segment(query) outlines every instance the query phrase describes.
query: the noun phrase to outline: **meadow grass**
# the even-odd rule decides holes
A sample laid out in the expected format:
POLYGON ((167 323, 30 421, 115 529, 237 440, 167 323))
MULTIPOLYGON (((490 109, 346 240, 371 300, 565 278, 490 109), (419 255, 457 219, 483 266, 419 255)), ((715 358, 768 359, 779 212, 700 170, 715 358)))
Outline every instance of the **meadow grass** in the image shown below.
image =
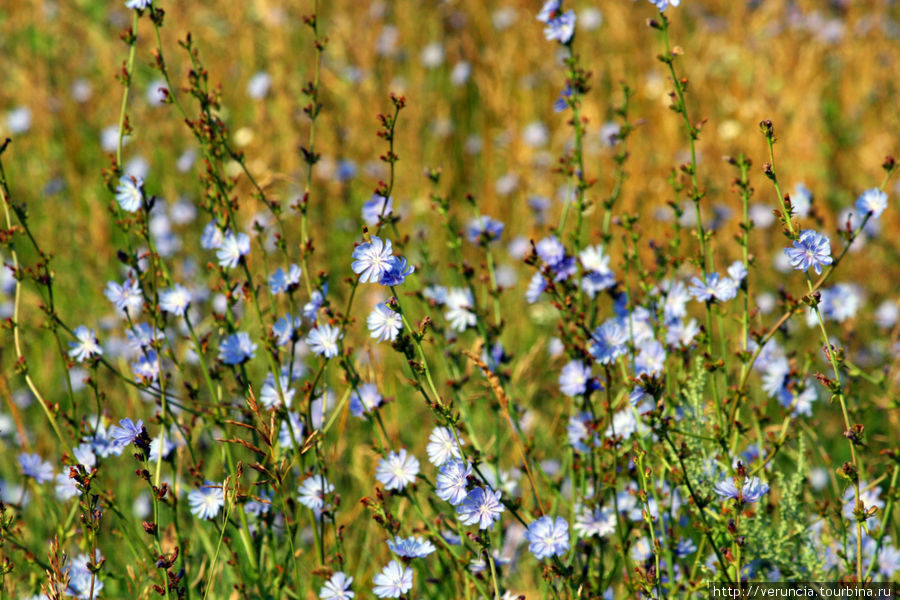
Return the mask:
POLYGON ((521 2, 169 2, 21 2, 0 11, 2 170, 2 362, 0 426, 0 598, 237 598, 364 598, 564 598, 701 597, 709 581, 892 581, 899 571, 897 498, 898 262, 896 195, 898 8, 891 3, 743 2, 569 2, 562 6, 521 2))

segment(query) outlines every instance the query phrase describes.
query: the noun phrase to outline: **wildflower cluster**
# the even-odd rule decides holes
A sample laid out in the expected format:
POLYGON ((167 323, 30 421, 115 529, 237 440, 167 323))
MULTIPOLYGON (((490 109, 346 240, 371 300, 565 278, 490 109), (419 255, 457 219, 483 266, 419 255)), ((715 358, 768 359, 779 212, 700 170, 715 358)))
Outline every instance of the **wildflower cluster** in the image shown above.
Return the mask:
MULTIPOLYGON (((802 183, 788 195, 775 159, 776 127, 769 119, 727 164, 734 178, 722 185, 704 159, 705 133, 674 36, 679 0, 635 4, 661 45, 654 77, 664 83, 679 146, 668 180, 629 172, 633 136, 646 132, 629 83, 614 91, 581 45, 603 16, 547 0, 531 22, 548 69, 521 84, 537 88, 553 127, 536 121, 521 133, 541 182, 507 174, 476 198, 480 162, 445 148, 422 159, 466 165, 450 177, 438 166, 417 172, 400 136, 410 112, 430 110, 415 90, 391 96, 372 123, 378 158, 359 167, 342 141, 348 124, 329 115, 349 86, 372 83, 350 67, 337 71, 351 53, 330 51, 328 10, 317 2, 302 20, 310 63, 297 90, 298 169, 279 177, 254 156, 245 114, 231 108, 230 74, 209 68, 206 43, 186 34, 174 59, 161 0, 128 0, 109 23, 127 19, 119 120, 109 140, 102 199, 110 222, 96 227, 112 250, 97 282, 57 269, 56 241, 37 234, 32 218, 43 210, 1 165, 3 277, 0 281, 9 373, 1 380, 10 413, 0 412, 0 438, 10 457, 0 469, 0 580, 16 597, 35 598, 495 598, 672 598, 705 595, 708 581, 795 580, 871 581, 900 575, 900 522, 895 509, 900 462, 895 440, 899 304, 886 296, 869 315, 869 302, 885 293, 849 272, 855 254, 895 253, 879 227, 894 222, 888 184, 898 165, 888 156, 879 184, 860 193, 835 190, 826 206, 802 183), (190 147, 182 156, 155 155, 153 169, 126 160, 151 122, 142 119, 133 92, 147 58, 155 82, 146 102, 177 125, 190 147), (649 197, 664 196, 667 206, 653 215, 644 208, 649 197), (65 297, 75 283, 97 304, 65 297), (600 101, 610 121, 594 124, 600 101)), ((463 113, 478 95, 468 61, 443 74, 444 46, 424 47, 418 66, 466 91, 463 113)), ((385 28, 377 43, 376 80, 411 59, 396 49, 397 31, 385 28)), ((247 80, 246 95, 255 106, 275 107, 278 72, 258 71, 247 80)), ((465 28, 465 14, 447 7, 446 30, 465 28)), ((12 132, 28 132, 31 114, 11 114, 12 132)), ((514 156, 518 146, 501 133, 488 142, 514 156)), ((476 156, 486 141, 474 138, 459 149, 476 156)), ((370 18, 387 18, 393 10, 376 2, 370 18)), ((515 19, 498 11, 492 25, 501 30, 515 19)), ((6 140, 0 158, 6 160, 18 145, 6 140)), ((278 21, 292 10, 258 16, 278 21)))

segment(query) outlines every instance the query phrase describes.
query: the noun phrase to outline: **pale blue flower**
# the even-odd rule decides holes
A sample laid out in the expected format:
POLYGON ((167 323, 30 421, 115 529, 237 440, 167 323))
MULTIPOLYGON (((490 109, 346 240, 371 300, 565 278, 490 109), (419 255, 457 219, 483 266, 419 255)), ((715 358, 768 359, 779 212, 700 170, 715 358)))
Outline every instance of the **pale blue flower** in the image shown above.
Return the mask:
POLYGON ((679 541, 676 545, 674 549, 674 554, 679 557, 683 557, 688 556, 692 554, 697 551, 697 547, 691 539, 687 538, 679 541))
POLYGON ((739 285, 747 275, 747 269, 742 261, 734 261, 727 269, 728 276, 735 281, 739 285))
POLYGON ((429 460, 432 464, 439 467, 449 460, 454 459, 459 460, 461 457, 460 449, 456 439, 449 427, 434 427, 429 437, 429 441, 426 450, 429 460))
POLYGON ((560 13, 562 2, 561 0, 547 0, 542 7, 537 16, 537 20, 544 23, 548 23, 560 13))
POLYGON ((215 221, 212 221, 205 226, 201 238, 201 247, 208 250, 220 248, 225 239, 225 235, 215 221))
POLYGON ((739 491, 737 486, 733 477, 728 477, 714 485, 714 491, 722 500, 731 499, 740 500, 745 503, 754 503, 761 499, 763 495, 769 491, 769 486, 757 477, 749 477, 745 478, 739 491))
POLYGON ((576 13, 572 10, 568 10, 548 22, 544 29, 545 38, 549 41, 557 40, 562 44, 567 44, 572 40, 575 31, 576 13))
POLYGON ((698 277, 692 277, 691 286, 689 292, 697 301, 704 302, 720 301, 725 302, 734 298, 737 293, 739 283, 729 277, 723 278, 716 272, 711 272, 706 275, 705 280, 698 277))
POLYGON ((436 551, 436 549, 433 543, 421 537, 417 537, 402 538, 398 536, 392 539, 388 539, 387 544, 391 551, 401 558, 422 558, 436 551))
POLYGON ((353 581, 353 577, 348 577, 345 573, 338 571, 333 574, 320 590, 319 595, 320 600, 349 600, 353 598, 355 594, 350 587, 353 581))
POLYGON ((824 318, 840 322, 855 317, 864 300, 862 290, 856 283, 838 283, 831 287, 823 290, 820 306, 824 318))
POLYGON ((188 495, 188 502, 191 514, 200 519, 209 520, 215 518, 225 503, 223 487, 208 480, 202 487, 192 490, 188 495))
MULTIPOLYGON (((163 435, 162 431, 160 435, 150 441, 150 450, 149 459, 151 463, 158 461, 160 458, 164 459, 168 459, 171 454, 178 446, 173 439, 173 435, 169 434, 163 435), (159 456, 162 451, 162 457, 159 456)), ((173 427, 173 431, 177 431, 177 427, 173 427)))
POLYGON ((125 447, 112 439, 111 432, 103 423, 99 423, 94 434, 90 436, 86 437, 84 441, 88 444, 90 449, 97 457, 104 458, 111 456, 120 456, 125 447))
POLYGON ((659 342, 655 340, 651 340, 641 345, 640 350, 635 361, 635 371, 637 376, 644 375, 657 376, 662 374, 665 368, 666 354, 664 346, 659 342))
POLYGON ((139 285, 135 279, 129 278, 121 285, 114 281, 108 281, 105 291, 106 296, 120 311, 133 317, 140 313, 143 305, 143 296, 139 285))
POLYGON ((30 108, 26 106, 21 106, 11 110, 7 114, 6 125, 9 132, 15 135, 26 133, 31 127, 32 121, 32 113, 30 108))
POLYGON ((354 272, 360 275, 360 284, 369 282, 376 283, 394 266, 394 257, 392 251, 392 244, 390 240, 383 240, 376 236, 372 236, 370 241, 362 243, 354 249, 352 256, 354 260, 351 267, 354 272))
POLYGON ((415 271, 415 266, 407 264, 406 258, 402 257, 393 257, 390 266, 384 273, 379 281, 380 285, 391 287, 401 285, 409 275, 415 271))
POLYGON ((500 520, 500 514, 506 509, 500 501, 501 493, 484 487, 476 487, 468 493, 461 504, 456 507, 461 523, 465 525, 478 525, 480 529, 491 529, 495 521, 500 520))
POLYGON ((372 383, 362 383, 351 395, 349 408, 352 415, 357 417, 361 417, 365 414, 370 412, 382 404, 382 397, 378 390, 376 385, 372 383))
POLYGON ((700 329, 695 319, 686 322, 679 319, 667 324, 666 335, 666 344, 676 347, 686 347, 691 345, 695 337, 700 333, 700 329))
POLYGON ((419 472, 419 461, 404 448, 396 452, 391 451, 386 458, 380 459, 376 469, 375 478, 389 490, 402 490, 415 481, 416 476, 419 472))
POLYGON ((317 323, 317 313, 324 303, 328 292, 328 284, 326 281, 322 286, 322 288, 313 291, 308 302, 303 306, 301 314, 306 319, 313 323, 317 323))
POLYGON ((270 75, 264 71, 259 71, 252 76, 248 82, 246 90, 248 95, 252 98, 258 100, 265 98, 268 94, 271 86, 272 80, 270 75))
POLYGON ((409 568, 394 560, 392 560, 381 572, 374 577, 373 581, 375 585, 373 589, 374 594, 380 598, 397 598, 406 593, 412 588, 413 571, 409 568))
POLYGON ((447 309, 444 316, 450 323, 451 328, 459 332, 465 331, 469 327, 475 326, 477 318, 475 313, 472 310, 474 303, 470 289, 460 288, 453 288, 448 291, 445 305, 447 309))
POLYGON ((82 443, 73 448, 73 457, 77 463, 82 465, 89 469, 90 468, 96 465, 96 456, 91 448, 90 444, 82 443))
POLYGON ((68 343, 70 348, 68 355, 79 362, 81 362, 94 356, 103 355, 103 350, 96 339, 95 332, 85 326, 79 326, 73 332, 76 338, 76 341, 68 343))
POLYGON ((592 427, 592 415, 588 412, 581 412, 572 415, 569 419, 567 426, 567 436, 569 444, 578 452, 583 453, 588 453, 591 447, 587 444, 596 445, 599 441, 598 436, 591 433, 592 427))
POLYGON ((498 241, 504 229, 504 223, 487 216, 482 215, 470 221, 467 227, 467 237, 470 242, 477 245, 483 241, 488 243, 498 241))
POLYGON ((878 556, 879 572, 886 580, 890 580, 892 576, 900 570, 900 549, 890 545, 885 545, 878 556))
MULTIPOLYGON (((469 563, 468 570, 474 574, 478 574, 483 573, 489 570, 489 564, 483 555, 473 559, 469 563)), ((492 552, 492 556, 495 568, 500 569, 510 563, 511 559, 500 555, 499 549, 494 549, 492 552)))
POLYGON ((679 6, 681 0, 650 0, 651 3, 654 4, 659 11, 662 12, 670 6, 679 6))
MULTIPOLYGON (((793 216, 798 216, 804 218, 808 217, 814 198, 813 192, 804 183, 800 182, 795 185, 794 192, 790 197, 791 205, 791 212, 793 216)), ((767 221, 774 218, 772 213, 767 210, 768 215, 766 218, 767 221)))
POLYGON ((302 324, 302 320, 298 317, 294 317, 290 314, 287 314, 275 322, 272 327, 272 334, 275 339, 276 346, 284 346, 291 342, 294 338, 295 332, 302 324))
POLYGON ((252 341, 248 333, 244 332, 238 332, 228 336, 220 345, 218 358, 224 363, 228 365, 237 365, 253 358, 258 345, 252 341))
POLYGON ((23 475, 34 479, 38 484, 42 484, 52 479, 54 474, 54 469, 51 463, 42 461, 38 454, 33 454, 21 453, 18 457, 18 461, 23 475))
POLYGON ((302 270, 297 264, 291 264, 286 273, 282 268, 278 268, 269 278, 268 282, 272 294, 281 294, 296 288, 300 283, 302 274, 302 270))
POLYGON ((352 179, 356 176, 358 169, 356 164, 353 160, 347 159, 342 159, 338 161, 336 176, 339 182, 346 182, 352 179))
POLYGON ((402 317, 383 303, 379 303, 373 309, 367 318, 367 325, 371 337, 375 338, 379 341, 389 341, 393 342, 397 337, 402 328, 402 317))
POLYGON ((393 207, 393 201, 390 197, 386 199, 378 194, 373 194, 370 200, 365 202, 362 208, 362 217, 365 223, 370 226, 377 225, 380 219, 388 216, 392 213, 393 207))
POLYGON ((578 536, 583 538, 595 536, 600 537, 605 537, 610 535, 615 531, 617 522, 615 512, 598 507, 592 511, 585 508, 576 516, 573 528, 578 536))
POLYGON ((526 291, 526 301, 530 304, 536 303, 547 287, 547 283, 545 278, 542 273, 538 272, 533 274, 526 291))
POLYGON ((864 217, 871 212, 871 219, 879 219, 886 208, 888 198, 886 193, 878 188, 873 188, 863 192, 858 198, 856 204, 857 211, 864 217))
POLYGON ((627 351, 628 330, 617 319, 611 319, 606 321, 594 331, 591 337, 590 353, 599 364, 611 364, 620 356, 624 355, 627 351))
POLYGON ((334 492, 334 486, 322 475, 313 475, 302 482, 298 489, 300 503, 315 512, 317 517, 325 507, 325 500, 326 496, 334 492))
MULTIPOLYGON (((90 561, 90 556, 86 554, 82 554, 71 559, 68 563, 66 570, 68 575, 69 585, 66 593, 82 600, 95 600, 98 596, 100 591, 104 588, 104 584, 102 580, 87 567, 90 561)), ((98 549, 95 554, 95 564, 99 562, 101 557, 98 549)))
POLYGON ((785 253, 789 258, 794 270, 807 271, 812 267, 817 274, 821 274, 823 266, 832 264, 833 260, 831 254, 829 238, 813 230, 803 230, 798 239, 793 242, 793 247, 785 249, 785 253))
POLYGON ((556 556, 563 556, 569 548, 568 523, 561 517, 552 518, 548 514, 534 521, 528 526, 525 536, 529 543, 529 551, 540 560, 556 556))
POLYGON ((425 298, 436 305, 440 306, 445 304, 448 292, 446 287, 438 285, 431 285, 424 288, 422 293, 425 298))
POLYGON ((250 239, 247 234, 241 233, 235 235, 229 232, 224 238, 217 250, 217 257, 220 266, 224 268, 233 268, 237 266, 243 257, 249 254, 250 250, 250 239))
POLYGON ((589 298, 594 298, 597 293, 615 286, 616 282, 614 275, 611 273, 601 273, 594 271, 590 271, 585 274, 581 281, 581 289, 587 294, 589 298))
POLYGON ((556 236, 549 236, 542 239, 536 243, 535 248, 536 253, 543 263, 552 269, 563 263, 566 256, 565 248, 556 236))
POLYGON ((291 381, 286 368, 283 368, 276 384, 275 376, 271 372, 267 374, 260 391, 260 402, 268 409, 282 405, 286 407, 290 407, 296 390, 291 387, 291 381))
POLYGON ((184 316, 186 310, 191 301, 191 295, 188 289, 179 284, 175 284, 173 288, 160 292, 159 297, 160 309, 176 316, 184 316))
POLYGON ((572 96, 572 91, 571 87, 567 84, 560 94, 559 98, 555 101, 553 106, 554 112, 560 113, 564 111, 568 108, 569 104, 568 99, 572 96))
MULTIPOLYGON (((877 485, 870 485, 865 481, 859 481, 860 493, 860 502, 867 508, 874 507, 880 511, 885 508, 885 500, 881 498, 881 488, 877 485)), ((845 518, 849 520, 853 520, 856 503, 855 489, 851 486, 846 489, 842 499, 843 503, 842 513, 845 518)))
POLYGON ((162 331, 156 330, 150 325, 146 323, 139 323, 126 331, 126 338, 131 349, 136 352, 140 352, 151 347, 152 344, 163 337, 162 331))
POLYGON ((451 460, 446 462, 442 465, 436 478, 435 487, 435 492, 438 497, 454 506, 458 505, 465 499, 467 492, 468 477, 472 475, 472 466, 466 462, 458 460, 451 460))
POLYGON ((633 413, 632 409, 628 408, 619 411, 613 415, 613 418, 611 423, 604 432, 605 437, 609 438, 616 437, 626 439, 638 431, 639 425, 633 413))
POLYGON ((135 362, 131 363, 132 370, 137 379, 137 381, 143 383, 156 381, 159 375, 160 366, 159 362, 159 358, 156 351, 152 350, 147 350, 138 357, 135 362))
POLYGON ((143 202, 143 179, 139 177, 127 176, 122 176, 116 189, 116 199, 120 207, 127 212, 136 212, 141 206, 143 202))
POLYGON ((70 471, 69 469, 64 467, 63 471, 55 476, 56 483, 54 489, 57 499, 64 501, 77 497, 80 495, 77 482, 73 479, 69 477, 70 471))
POLYGON ((589 389, 591 381, 591 375, 590 368, 580 361, 574 360, 566 364, 563 368, 559 376, 558 383, 563 394, 570 397, 574 397, 583 394, 589 389))
POLYGON ((664 319, 667 322, 677 319, 684 319, 687 315, 687 303, 691 297, 682 281, 676 281, 667 286, 662 286, 665 290, 664 319))
POLYGON ((271 492, 263 490, 264 491, 256 492, 259 498, 252 498, 247 501, 244 507, 245 513, 258 517, 262 517, 270 512, 273 494, 271 492))
POLYGON ((141 435, 143 428, 143 421, 139 420, 135 423, 129 418, 120 419, 119 425, 111 427, 109 431, 109 437, 116 443, 122 446, 127 446, 134 443, 141 435))
POLYGON ((653 550, 647 538, 639 538, 632 546, 630 555, 635 562, 642 563, 649 560, 653 555, 653 550))
POLYGON ((314 354, 330 358, 337 356, 339 349, 338 341, 343 337, 339 329, 332 325, 324 324, 313 328, 308 334, 306 338, 306 342, 314 354))
POLYGON ((299 414, 295 412, 288 412, 288 419, 282 421, 279 431, 279 445, 285 449, 293 448, 295 442, 302 448, 303 436, 305 430, 305 426, 299 414))

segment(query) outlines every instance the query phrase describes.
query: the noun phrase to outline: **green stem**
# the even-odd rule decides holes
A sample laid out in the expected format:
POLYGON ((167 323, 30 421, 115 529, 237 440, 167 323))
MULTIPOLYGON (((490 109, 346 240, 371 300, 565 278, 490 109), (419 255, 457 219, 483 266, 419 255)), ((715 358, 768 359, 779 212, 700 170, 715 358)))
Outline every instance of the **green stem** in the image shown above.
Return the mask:
MULTIPOLYGON (((62 434, 55 416, 48 403, 39 391, 28 371, 22 347, 20 334, 19 315, 22 283, 17 275, 14 294, 14 305, 11 323, 13 331, 14 344, 17 360, 21 365, 27 386, 38 401, 57 437, 70 456, 74 456, 71 446, 62 434)), ((3 198, 3 207, 7 230, 12 230, 11 216, 9 210, 11 199, 4 168, 0 160, 0 188, 3 198)), ((10 244, 15 274, 19 275, 19 264, 16 249, 10 244)))
POLYGON ((419 355, 429 388, 434 398, 435 402, 442 406, 443 404, 440 396, 436 389, 425 354, 420 342, 418 333, 413 329, 404 312, 400 304, 399 296, 396 290, 395 286, 390 286, 391 291, 397 304, 398 311, 401 316, 403 324, 410 336, 416 348, 419 355))

